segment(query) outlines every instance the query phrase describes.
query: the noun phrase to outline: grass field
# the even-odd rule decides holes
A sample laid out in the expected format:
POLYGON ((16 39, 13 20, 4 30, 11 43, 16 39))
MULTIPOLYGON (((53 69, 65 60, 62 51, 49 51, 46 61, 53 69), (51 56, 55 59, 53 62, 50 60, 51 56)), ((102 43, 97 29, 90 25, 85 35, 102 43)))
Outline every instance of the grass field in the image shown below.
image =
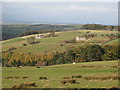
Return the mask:
POLYGON ((34 88, 105 88, 118 87, 118 82, 119 81, 110 79, 108 80, 87 80, 86 81, 85 76, 97 76, 114 75, 118 75, 118 68, 114 68, 110 66, 118 66, 118 61, 100 61, 98 62, 89 62, 85 63, 69 64, 57 65, 41 67, 42 68, 31 67, 11 68, 13 67, 3 68, 3 71, 2 76, 3 74, 2 81, 3 81, 2 84, 3 88, 10 88, 17 84, 32 82, 36 83, 37 87, 34 88), (64 77, 72 76, 73 75, 81 75, 81 78, 75 78, 75 80, 79 83, 69 84, 71 83, 65 84, 61 83, 61 81, 65 80, 64 77), (40 80, 39 77, 40 77, 43 76, 47 77, 47 80, 40 80), (6 77, 19 77, 18 79, 14 78, 6 79, 6 77), (21 77, 25 77, 26 76, 29 78, 24 79, 21 77), (92 67, 87 67, 89 66, 94 66, 92 67), (98 67, 99 66, 101 67, 98 67))
MULTIPOLYGON (((113 79, 101 80, 104 79, 106 77, 117 75, 118 75, 118 70, 117 65, 118 67, 118 62, 117 60, 115 61, 109 61, 89 62, 85 63, 67 64, 55 65, 51 66, 39 67, 41 68, 33 67, 20 67, 22 68, 17 67, 11 68, 13 67, 3 67, 2 70, 2 81, 2 87, 5 88, 11 88, 15 85, 17 84, 33 82, 36 83, 37 87, 34 88, 105 88, 118 87, 118 81, 113 79), (64 81, 68 79, 63 79, 66 77, 70 77, 70 80, 72 79, 76 80, 77 83, 73 83, 73 84, 70 83, 64 84, 60 82, 64 81), (79 75, 82 77, 80 78, 71 78, 71 77, 75 75, 79 75), (38 79, 41 77, 47 77, 47 79, 46 80, 42 79, 44 80, 38 79), (88 79, 88 77, 93 78, 90 80, 86 79, 86 76, 88 79), (23 77, 27 77, 28 78, 23 78, 23 77), (96 77, 99 77, 97 80, 96 77), (7 78, 10 77, 12 78, 7 78), (103 79, 98 79, 101 78, 103 79)), ((12 47, 18 48, 14 50, 14 52, 27 53, 29 52, 34 53, 46 52, 59 51, 63 51, 70 46, 78 46, 88 44, 97 44, 101 45, 110 44, 117 44, 118 42, 118 38, 111 40, 110 39, 107 35, 115 34, 113 35, 117 36, 118 32, 116 31, 108 31, 100 30, 102 31, 94 30, 73 30, 75 31, 56 32, 56 37, 43 38, 39 39, 40 43, 34 44, 28 44, 27 46, 23 46, 23 43, 27 43, 27 37, 33 36, 37 36, 35 35, 26 36, 22 37, 18 37, 7 40, 0 42, 0 47, 2 47, 2 50, 5 51, 12 47), (86 34, 87 31, 90 31, 90 33, 95 34, 97 34, 97 36, 88 39, 83 42, 77 43, 72 43, 62 45, 64 46, 59 46, 66 40, 70 40, 76 38, 77 36, 81 36, 86 34)), ((45 34, 43 35, 49 35, 47 34, 49 33, 45 34)))
MULTIPOLYGON (((28 36, 20 37, 11 39, 4 41, 0 44, 2 44, 2 47, 3 51, 7 50, 12 47, 18 48, 14 51, 17 52, 21 52, 22 54, 22 52, 26 53, 30 52, 35 53, 43 52, 48 51, 46 52, 51 51, 63 51, 69 46, 78 46, 86 44, 110 44, 115 43, 113 44, 117 43, 117 39, 113 41, 111 40, 110 42, 109 37, 105 36, 107 35, 111 35, 112 34, 116 35, 119 33, 116 31, 108 31, 100 30, 102 31, 94 30, 76 30, 72 31, 58 32, 56 32, 57 37, 56 35, 56 37, 44 38, 39 39, 40 43, 28 45, 27 46, 23 46, 23 43, 27 43, 26 38, 30 36, 28 36), (65 40, 70 40, 76 38, 77 36, 81 36, 85 34, 86 34, 87 31, 91 31, 91 33, 96 34, 97 34, 97 37, 91 38, 84 41, 84 43, 75 43, 65 44, 64 46, 60 46, 61 43, 64 43, 65 40), (101 34, 104 34, 104 36, 101 36, 101 34), (101 43, 102 42, 104 43, 101 43)), ((35 35, 29 35, 32 36, 37 36, 35 35)))

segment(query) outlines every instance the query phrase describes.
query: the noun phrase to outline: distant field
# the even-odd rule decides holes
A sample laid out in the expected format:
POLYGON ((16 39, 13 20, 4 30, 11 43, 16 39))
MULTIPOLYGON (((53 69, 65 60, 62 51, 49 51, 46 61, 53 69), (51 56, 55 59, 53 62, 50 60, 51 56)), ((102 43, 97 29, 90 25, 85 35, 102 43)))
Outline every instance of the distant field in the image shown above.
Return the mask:
POLYGON ((34 88, 105 88, 118 87, 118 82, 119 81, 110 79, 106 80, 87 80, 86 81, 85 76, 102 76, 102 77, 107 75, 110 76, 114 75, 118 75, 118 68, 114 68, 113 66, 118 66, 118 61, 101 61, 97 62, 93 62, 83 63, 79 63, 72 65, 74 64, 65 64, 49 66, 41 67, 42 68, 31 67, 13 68, 12 67, 4 68, 3 69, 3 74, 2 72, 3 77, 2 80, 3 88, 10 88, 17 84, 32 82, 35 82, 37 86, 37 87, 34 88), (69 84, 71 83, 65 84, 62 83, 60 82, 67 79, 64 79, 64 77, 69 77, 73 75, 81 75, 81 78, 73 78, 79 83, 69 84), (42 76, 47 77, 47 80, 41 80, 38 78, 42 76), (18 78, 13 78, 7 79, 7 77, 20 77, 18 78), (29 78, 24 79, 21 77, 25 77, 25 76, 29 78), (93 67, 90 67, 91 66, 93 67))
POLYGON ((10 39, 6 41, 3 41, 2 45, 11 43, 18 42, 25 40, 27 39, 22 38, 24 39, 20 38, 12 38, 14 39, 10 39))
MULTIPOLYGON (((69 46, 78 46, 86 44, 113 44, 111 43, 117 44, 117 39, 112 41, 112 40, 110 41, 108 36, 105 35, 109 35, 113 34, 116 35, 119 33, 116 31, 109 31, 99 30, 101 31, 95 30, 76 30, 72 31, 58 32, 55 34, 58 36, 54 37, 46 38, 39 39, 40 43, 28 45, 27 46, 23 46, 23 43, 27 43, 26 38, 30 36, 27 36, 21 37, 10 39, 5 41, 4 40, 2 44, 3 48, 2 47, 3 51, 6 50, 7 50, 12 47, 18 48, 14 51, 17 52, 23 52, 25 53, 30 52, 35 53, 49 51, 63 51, 69 46), (66 44, 62 46, 59 45, 63 43, 64 43, 65 40, 70 40, 76 38, 77 36, 81 36, 86 34, 87 31, 91 31, 90 32, 97 35, 97 37, 91 38, 86 40, 82 43, 74 43, 66 44), (103 34, 105 36, 100 36, 103 34)), ((33 35, 31 36, 35 36, 37 35, 33 35)))
MULTIPOLYGON (((49 24, 35 24, 37 25, 33 24, 32 25, 30 24, 8 24, 6 25, 2 25, 2 31, 0 28, 0 32, 1 30, 2 32, 3 39, 2 37, 3 40, 12 38, 17 36, 24 32, 31 30, 34 31, 41 31, 42 30, 47 31, 47 29, 61 29, 59 30, 63 31, 66 30, 64 31, 69 30, 78 30, 84 25, 78 24, 80 25, 75 24, 77 25, 73 24, 75 25, 69 24, 70 25, 66 24, 53 24, 55 25, 49 24)), ((0 26, 1 28, 1 24, 0 26)))

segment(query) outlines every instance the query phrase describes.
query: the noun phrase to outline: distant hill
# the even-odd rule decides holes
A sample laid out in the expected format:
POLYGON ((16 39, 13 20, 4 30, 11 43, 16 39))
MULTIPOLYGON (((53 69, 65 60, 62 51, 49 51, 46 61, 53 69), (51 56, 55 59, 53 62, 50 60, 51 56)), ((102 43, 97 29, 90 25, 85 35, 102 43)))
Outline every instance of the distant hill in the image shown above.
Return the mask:
POLYGON ((77 30, 81 30, 79 29, 86 30, 107 30, 114 31, 118 29, 118 27, 116 26, 107 25, 93 24, 87 24, 83 25, 79 24, 4 24, 0 30, 1 32, 2 30, 2 39, 5 40, 16 37, 21 36, 27 35, 31 35, 33 33, 29 34, 26 34, 26 32, 29 33, 26 31, 36 31, 40 33, 48 33, 48 32, 56 30, 56 29, 61 32, 62 31, 77 30))
POLYGON ((53 30, 51 29, 60 29, 61 31, 70 30, 78 30, 83 26, 81 25, 73 25, 59 24, 5 24, 7 25, 2 25, 2 39, 5 40, 15 37, 16 37, 20 34, 27 31, 32 31, 30 30, 35 31, 37 31, 44 30, 44 31, 49 29, 53 30))
MULTIPOLYGON (((32 45, 28 44, 27 46, 22 45, 26 43, 27 45, 27 37, 39 35, 39 34, 30 35, 21 37, 13 38, 6 40, 3 41, 2 46, 3 51, 5 51, 11 48, 12 47, 18 48, 14 51, 17 52, 22 52, 27 53, 31 52, 32 53, 47 52, 58 51, 62 51, 66 50, 69 46, 77 47, 78 46, 90 44, 97 44, 101 45, 110 44, 119 44, 117 43, 118 39, 118 36, 117 38, 118 32, 116 31, 110 31, 100 30, 74 30, 72 31, 56 32, 55 35, 57 36, 53 37, 51 37, 36 39, 41 42, 39 43, 37 43, 32 45), (88 33, 88 31, 89 31, 89 33, 90 34, 94 34, 95 36, 96 37, 92 37, 83 41, 76 43, 72 42, 72 40, 76 38, 78 36, 83 36, 87 34, 85 33, 88 33), (68 43, 71 42, 73 43, 68 43)), ((45 34, 41 34, 46 36, 49 34, 47 33, 45 34)))

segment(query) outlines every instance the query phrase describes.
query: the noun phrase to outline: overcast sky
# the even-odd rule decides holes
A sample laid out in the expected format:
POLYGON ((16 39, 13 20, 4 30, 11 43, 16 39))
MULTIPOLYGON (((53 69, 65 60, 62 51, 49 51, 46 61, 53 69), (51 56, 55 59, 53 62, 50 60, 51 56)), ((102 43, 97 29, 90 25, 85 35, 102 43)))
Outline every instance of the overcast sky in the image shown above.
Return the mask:
POLYGON ((88 24, 86 23, 93 24, 100 24, 113 25, 117 25, 118 23, 118 3, 116 2, 76 2, 78 3, 72 2, 55 2, 57 3, 51 2, 15 2, 3 2, 2 5, 2 12, 3 18, 2 16, 3 22, 15 23, 19 22, 20 23, 25 23, 29 22, 34 23, 51 23, 68 24, 88 24))

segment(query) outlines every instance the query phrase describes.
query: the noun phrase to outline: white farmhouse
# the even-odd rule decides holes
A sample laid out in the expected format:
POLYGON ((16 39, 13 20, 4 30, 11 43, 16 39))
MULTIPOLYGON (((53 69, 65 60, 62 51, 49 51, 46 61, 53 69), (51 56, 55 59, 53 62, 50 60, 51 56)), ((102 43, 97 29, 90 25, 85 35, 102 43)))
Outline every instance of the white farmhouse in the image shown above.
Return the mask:
POLYGON ((76 37, 76 41, 79 41, 80 40, 79 37, 76 37))
POLYGON ((80 41, 87 40, 85 39, 87 38, 83 37, 78 36, 77 38, 76 36, 76 41, 80 41))
POLYGON ((39 39, 44 37, 44 35, 38 35, 34 38, 39 39))

